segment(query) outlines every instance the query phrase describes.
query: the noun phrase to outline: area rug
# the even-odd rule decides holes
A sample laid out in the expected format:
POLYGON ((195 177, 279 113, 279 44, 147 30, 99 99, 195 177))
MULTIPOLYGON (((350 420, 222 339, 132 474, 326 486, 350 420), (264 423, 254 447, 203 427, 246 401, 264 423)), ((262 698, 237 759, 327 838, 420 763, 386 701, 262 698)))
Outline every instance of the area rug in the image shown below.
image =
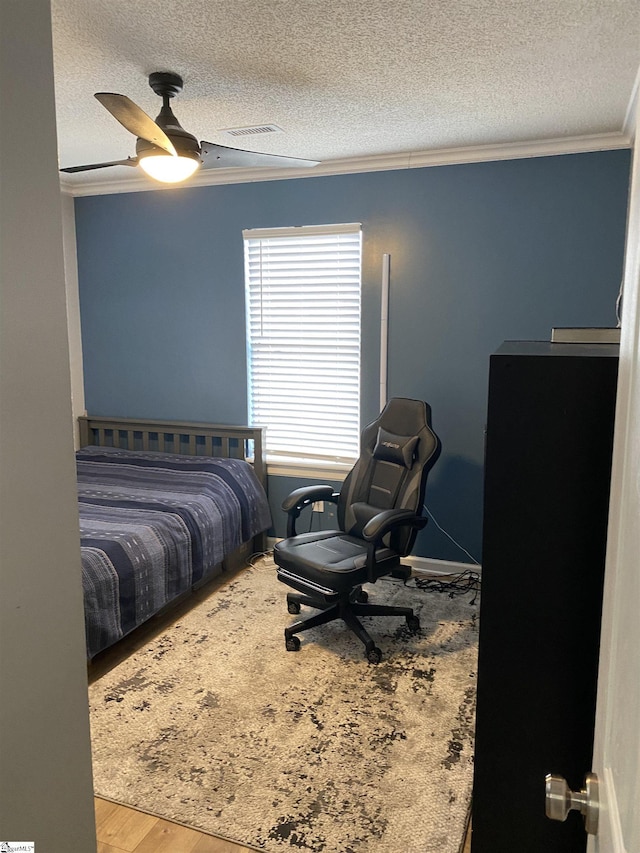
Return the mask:
POLYGON ((477 607, 470 594, 455 598, 385 579, 368 588, 370 600, 414 607, 421 620, 420 632, 412 635, 400 619, 379 617, 364 619, 384 656, 378 666, 367 662, 362 645, 340 621, 305 632, 299 652, 286 652, 282 629, 297 618, 286 613, 286 587, 277 581, 272 563, 241 571, 153 640, 90 687, 95 791, 98 795, 268 853, 299 851, 338 853, 460 853, 470 805, 477 645, 477 607))

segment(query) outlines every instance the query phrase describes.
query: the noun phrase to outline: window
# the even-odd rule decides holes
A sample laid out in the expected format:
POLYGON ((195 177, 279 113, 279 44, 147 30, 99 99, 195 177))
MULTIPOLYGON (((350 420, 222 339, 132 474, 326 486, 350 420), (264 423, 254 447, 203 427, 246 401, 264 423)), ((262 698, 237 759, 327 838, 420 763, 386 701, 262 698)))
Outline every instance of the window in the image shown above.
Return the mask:
POLYGON ((359 451, 360 367, 361 226, 356 224, 250 230, 244 231, 249 397, 250 422, 267 427, 266 444, 268 458, 272 464, 301 462, 321 467, 323 463, 341 467, 341 463, 352 464, 359 451))

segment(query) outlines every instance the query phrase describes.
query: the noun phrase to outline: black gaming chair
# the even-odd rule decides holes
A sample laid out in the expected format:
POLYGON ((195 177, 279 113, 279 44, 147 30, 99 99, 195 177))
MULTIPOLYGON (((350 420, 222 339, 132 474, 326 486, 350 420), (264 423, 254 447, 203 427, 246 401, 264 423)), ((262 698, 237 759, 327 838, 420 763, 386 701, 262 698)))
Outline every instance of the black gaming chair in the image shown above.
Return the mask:
POLYGON ((287 594, 288 611, 298 614, 303 603, 321 611, 285 629, 286 650, 297 651, 301 643, 296 634, 340 617, 365 645, 366 656, 371 663, 379 663, 383 654, 356 617, 392 615, 405 617, 409 630, 419 631, 419 621, 410 608, 367 604, 367 594, 361 586, 389 574, 407 580, 411 568, 400 565, 400 559, 411 551, 418 531, 426 525, 427 519, 421 515, 427 476, 440 454, 440 442, 430 426, 430 408, 425 402, 401 398, 392 398, 377 419, 363 430, 361 438, 361 455, 338 493, 329 485, 303 487, 292 492, 281 506, 288 513, 287 538, 276 544, 274 553, 278 579, 299 592, 287 594), (296 521, 302 509, 317 501, 329 501, 337 504, 338 529, 296 534, 296 521))

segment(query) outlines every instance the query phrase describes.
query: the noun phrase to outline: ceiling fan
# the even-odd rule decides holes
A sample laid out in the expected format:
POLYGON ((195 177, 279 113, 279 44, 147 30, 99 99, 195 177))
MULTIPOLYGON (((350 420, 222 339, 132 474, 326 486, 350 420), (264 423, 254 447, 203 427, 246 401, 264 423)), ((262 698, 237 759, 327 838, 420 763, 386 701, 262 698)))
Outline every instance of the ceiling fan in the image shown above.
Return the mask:
POLYGON ((114 161, 62 168, 60 172, 75 173, 121 165, 134 167, 139 165, 149 176, 163 182, 174 183, 186 180, 199 168, 256 167, 312 167, 318 165, 318 161, 302 159, 232 148, 204 141, 198 142, 196 138, 182 128, 170 107, 170 99, 182 91, 183 81, 179 75, 167 72, 154 72, 149 77, 149 85, 163 101, 163 106, 155 121, 125 95, 99 92, 94 96, 125 128, 136 136, 136 156, 114 161))

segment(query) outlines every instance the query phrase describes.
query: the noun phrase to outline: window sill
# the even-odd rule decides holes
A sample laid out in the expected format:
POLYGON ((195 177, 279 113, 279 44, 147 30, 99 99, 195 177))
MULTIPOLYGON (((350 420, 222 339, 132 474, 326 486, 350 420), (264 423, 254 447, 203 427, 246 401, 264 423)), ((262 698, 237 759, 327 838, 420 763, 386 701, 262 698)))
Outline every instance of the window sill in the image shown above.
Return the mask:
POLYGON ((279 476, 286 477, 338 481, 342 482, 355 463, 343 462, 334 462, 314 460, 301 458, 286 460, 267 460, 267 474, 271 476, 279 476))

